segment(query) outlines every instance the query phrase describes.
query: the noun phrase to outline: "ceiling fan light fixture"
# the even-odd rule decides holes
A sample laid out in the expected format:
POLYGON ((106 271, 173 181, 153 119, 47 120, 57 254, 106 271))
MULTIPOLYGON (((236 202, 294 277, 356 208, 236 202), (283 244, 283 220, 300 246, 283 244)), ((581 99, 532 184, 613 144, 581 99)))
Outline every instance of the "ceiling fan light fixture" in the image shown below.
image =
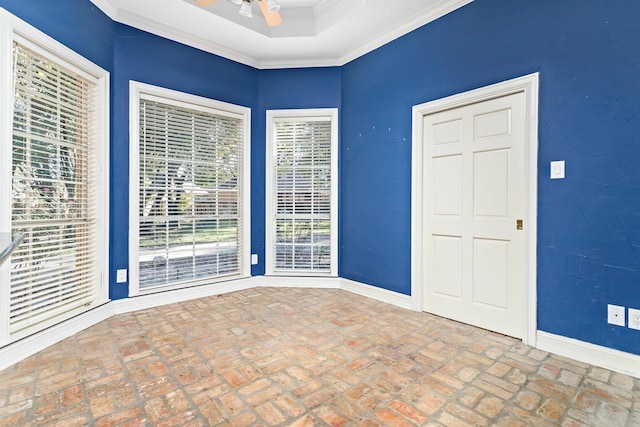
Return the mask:
POLYGON ((275 13, 279 11, 281 7, 277 0, 267 0, 267 8, 269 13, 275 13))
POLYGON ((253 17, 252 16, 251 0, 243 0, 239 12, 240 15, 249 18, 253 17))
POLYGON ((244 0, 229 0, 233 3, 237 5, 241 5, 243 1, 244 0))

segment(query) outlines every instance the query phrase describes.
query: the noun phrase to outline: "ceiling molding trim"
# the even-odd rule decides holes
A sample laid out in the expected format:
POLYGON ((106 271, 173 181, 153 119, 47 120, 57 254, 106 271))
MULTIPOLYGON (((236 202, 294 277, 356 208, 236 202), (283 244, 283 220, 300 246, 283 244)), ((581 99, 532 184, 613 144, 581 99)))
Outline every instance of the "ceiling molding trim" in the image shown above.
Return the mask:
MULTIPOLYGON (((115 21, 169 39, 242 64, 260 69, 331 67, 344 65, 416 29, 474 1, 475 0, 442 0, 437 4, 421 13, 405 21, 390 31, 382 34, 365 44, 356 46, 352 49, 347 47, 345 53, 330 57, 324 56, 310 57, 312 56, 271 60, 262 60, 257 57, 245 54, 236 49, 232 49, 207 39, 124 10, 115 6, 113 0, 89 0, 115 21)), ((336 4, 339 0, 328 0, 318 6, 318 10, 325 10, 336 4)), ((357 0, 363 3, 367 0, 357 0)))
POLYGON ((413 18, 406 20, 391 31, 381 35, 375 39, 348 52, 338 59, 337 64, 344 65, 412 31, 438 19, 474 1, 475 0, 458 0, 456 1, 444 0, 438 4, 413 18))
POLYGON ((342 21, 358 13, 366 4, 366 0, 352 0, 339 2, 334 0, 328 0, 319 4, 314 8, 316 32, 320 34, 330 29, 342 21))
POLYGON ((259 69, 259 62, 256 58, 243 54, 236 50, 227 48, 211 41, 157 22, 119 9, 115 20, 120 23, 178 42, 234 61, 246 65, 259 69))
POLYGON ((340 2, 340 0, 325 0, 314 7, 314 14, 317 16, 321 15, 327 12, 332 8, 337 5, 344 2, 340 2))
POLYGON ((89 0, 110 18, 114 21, 118 12, 118 8, 112 4, 109 0, 89 0))
POLYGON ((317 57, 317 58, 285 60, 287 59, 280 60, 270 60, 260 61, 256 68, 261 69, 283 69, 306 68, 314 68, 337 67, 343 65, 338 58, 326 58, 317 57))

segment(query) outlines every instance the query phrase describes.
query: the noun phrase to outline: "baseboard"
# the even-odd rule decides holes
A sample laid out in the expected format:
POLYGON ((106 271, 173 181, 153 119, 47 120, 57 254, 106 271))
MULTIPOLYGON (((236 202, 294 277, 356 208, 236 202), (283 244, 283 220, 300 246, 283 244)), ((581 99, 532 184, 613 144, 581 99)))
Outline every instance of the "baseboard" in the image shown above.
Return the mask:
POLYGON ((396 306, 410 310, 411 308, 411 296, 406 295, 369 285, 358 282, 348 279, 340 278, 339 280, 341 289, 366 297, 396 306))
POLYGON ((107 303, 81 314, 70 319, 8 345, 0 349, 0 371, 31 356, 44 349, 76 334, 83 330, 109 318, 114 314, 112 303, 107 303))
POLYGON ((410 309, 411 301, 409 296, 347 279, 335 277, 303 277, 281 276, 254 276, 249 278, 217 283, 210 285, 201 286, 151 294, 113 301, 109 304, 114 305, 114 313, 118 314, 151 308, 163 305, 253 288, 260 287, 289 288, 340 289, 403 308, 410 309))
POLYGON ((330 289, 341 289, 349 292, 403 308, 411 309, 411 297, 406 295, 347 279, 336 277, 302 277, 280 276, 256 276, 254 284, 256 286, 282 288, 290 287, 303 288, 330 289))
POLYGON ((330 289, 337 289, 340 287, 339 278, 335 277, 316 277, 312 276, 306 277, 280 276, 255 276, 255 286, 281 288, 285 288, 289 287, 296 288, 307 288, 330 289))
POLYGON ((114 307, 114 313, 118 314, 131 312, 156 307, 173 303, 180 302, 238 291, 256 287, 256 278, 260 276, 256 276, 246 278, 215 283, 208 285, 204 285, 161 292, 112 301, 111 303, 114 307))
POLYGON ((542 350, 601 367, 635 377, 640 379, 640 356, 574 339, 561 336, 538 330, 536 338, 536 347, 542 350))

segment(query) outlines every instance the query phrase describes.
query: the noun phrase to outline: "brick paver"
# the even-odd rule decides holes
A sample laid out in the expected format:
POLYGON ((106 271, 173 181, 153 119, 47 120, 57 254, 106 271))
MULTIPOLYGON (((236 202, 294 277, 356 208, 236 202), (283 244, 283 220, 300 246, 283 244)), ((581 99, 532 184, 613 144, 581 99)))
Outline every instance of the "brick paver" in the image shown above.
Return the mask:
POLYGON ((431 315, 413 312, 338 290, 258 288, 115 316, 0 372, 0 426, 284 426, 640 426, 640 380, 524 346, 520 341, 431 315))

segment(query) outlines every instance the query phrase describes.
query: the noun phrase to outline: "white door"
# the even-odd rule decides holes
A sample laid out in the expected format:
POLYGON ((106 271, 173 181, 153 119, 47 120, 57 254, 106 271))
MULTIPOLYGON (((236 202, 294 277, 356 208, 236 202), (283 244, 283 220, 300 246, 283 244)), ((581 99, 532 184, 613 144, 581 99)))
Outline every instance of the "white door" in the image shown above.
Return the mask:
POLYGON ((423 225, 423 306, 425 311, 518 338, 523 336, 524 234, 520 226, 525 207, 524 145, 525 137, 525 93, 518 93, 424 116, 423 131, 423 225))

